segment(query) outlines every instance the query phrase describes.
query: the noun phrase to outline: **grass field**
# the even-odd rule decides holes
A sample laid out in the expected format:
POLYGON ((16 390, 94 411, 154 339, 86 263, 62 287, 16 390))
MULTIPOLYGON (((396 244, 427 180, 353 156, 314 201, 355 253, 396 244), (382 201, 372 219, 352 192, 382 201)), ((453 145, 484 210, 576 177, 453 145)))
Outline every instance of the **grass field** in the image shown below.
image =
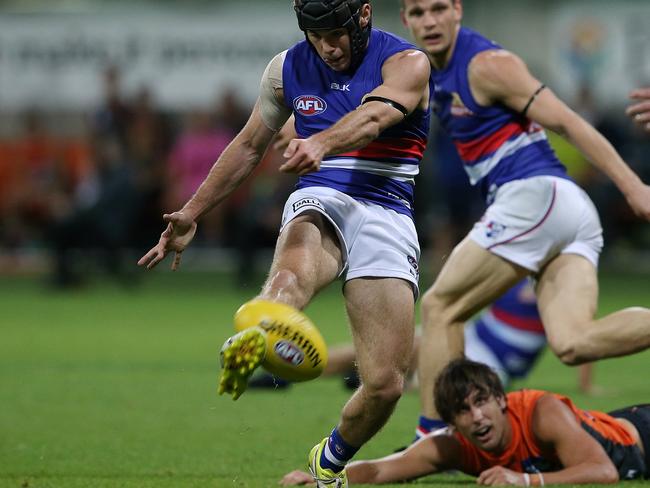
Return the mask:
MULTIPOLYGON (((0 487, 273 487, 285 472, 305 465, 307 451, 333 427, 348 393, 337 379, 322 379, 280 392, 248 392, 237 402, 216 395, 219 347, 231 331, 231 318, 238 305, 255 294, 255 290, 235 290, 225 278, 209 274, 173 273, 158 271, 143 278, 141 285, 130 291, 100 280, 81 290, 67 293, 49 291, 38 281, 26 278, 0 278, 0 472, 0 487)), ((606 361, 596 366, 595 378, 603 393, 589 399, 576 393, 576 372, 563 366, 548 353, 525 385, 568 393, 583 407, 603 409, 650 401, 650 352, 628 358, 606 361)), ((407 393, 387 427, 358 454, 357 458, 383 455, 411 440, 418 409, 417 394, 407 393)), ((599 314, 627 305, 650 305, 650 282, 647 276, 604 276, 599 314)), ((308 310, 330 345, 348 340, 349 335, 337 284, 320 296, 308 310)), ((440 476, 421 479, 417 485, 452 486, 473 484, 467 477, 440 476)), ((646 483, 629 483, 625 486, 650 486, 646 483)))

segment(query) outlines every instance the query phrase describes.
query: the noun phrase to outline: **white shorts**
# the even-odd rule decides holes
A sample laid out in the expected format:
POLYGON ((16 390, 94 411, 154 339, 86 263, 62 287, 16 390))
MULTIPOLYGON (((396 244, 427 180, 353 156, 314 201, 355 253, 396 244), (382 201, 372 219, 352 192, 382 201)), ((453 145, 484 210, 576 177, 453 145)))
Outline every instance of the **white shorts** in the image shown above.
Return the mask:
POLYGON ((343 261, 343 269, 340 276, 344 281, 364 277, 401 278, 411 283, 416 299, 418 294, 418 265, 420 250, 415 226, 411 218, 376 204, 359 201, 339 191, 325 187, 311 187, 294 191, 285 203, 280 233, 290 221, 305 211, 315 211, 320 213, 333 225, 339 238, 343 261))
POLYGON ((577 254, 583 256, 596 266, 603 246, 602 227, 595 207, 585 192, 572 181, 552 176, 540 176, 508 182, 497 189, 494 201, 487 209, 480 221, 476 223, 468 236, 481 246, 489 251, 536 273, 552 259, 560 254, 577 254))

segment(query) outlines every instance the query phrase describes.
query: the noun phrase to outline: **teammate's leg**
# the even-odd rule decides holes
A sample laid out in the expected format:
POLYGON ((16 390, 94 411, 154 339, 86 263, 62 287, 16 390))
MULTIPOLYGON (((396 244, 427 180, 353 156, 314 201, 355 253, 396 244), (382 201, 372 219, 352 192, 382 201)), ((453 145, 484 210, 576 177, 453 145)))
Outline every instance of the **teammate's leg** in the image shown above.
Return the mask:
POLYGON ((650 348, 650 310, 639 307, 632 307, 608 315, 598 320, 594 319, 597 305, 598 287, 596 268, 589 260, 576 254, 562 254, 551 261, 542 271, 537 288, 538 306, 547 334, 549 345, 556 355, 565 363, 573 365, 604 358, 620 356, 650 348))
POLYGON ((464 354, 463 325, 470 317, 502 294, 530 272, 526 269, 508 261, 482 248, 467 236, 454 250, 432 286, 422 297, 422 337, 420 342, 418 370, 422 412, 423 416, 430 419, 437 418, 433 397, 434 382, 438 374, 449 361, 464 354))

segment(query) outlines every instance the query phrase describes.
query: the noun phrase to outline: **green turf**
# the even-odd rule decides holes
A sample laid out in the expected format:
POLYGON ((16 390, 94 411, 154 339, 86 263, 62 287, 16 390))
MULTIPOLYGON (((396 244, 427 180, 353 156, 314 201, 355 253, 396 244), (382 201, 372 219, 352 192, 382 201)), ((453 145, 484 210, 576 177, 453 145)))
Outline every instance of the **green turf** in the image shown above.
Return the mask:
MULTIPOLYGON (((285 392, 246 392, 238 402, 216 395, 219 347, 231 331, 231 314, 256 290, 234 290, 226 279, 213 275, 157 272, 146 277, 139 286, 129 291, 101 280, 78 292, 50 292, 37 281, 25 278, 0 278, 0 455, 0 487, 273 487, 284 472, 304 466, 308 450, 332 428, 348 395, 338 379, 324 379, 293 387, 285 392)), ((600 396, 586 398, 576 393, 576 374, 547 354, 526 384, 571 394, 581 406, 602 409, 649 401, 650 353, 645 353, 629 358, 606 361, 596 367, 596 383, 604 389, 600 396)), ((388 426, 358 454, 357 458, 382 455, 411 440, 419 403, 414 393, 405 396, 388 426)), ((610 276, 603 281, 601 314, 623 305, 650 305, 647 276, 610 276)), ((324 292, 308 310, 330 345, 349 339, 338 285, 324 292)), ((417 484, 441 486, 472 485, 470 477, 427 477, 417 484)), ((626 483, 630 488, 644 483, 626 483)))

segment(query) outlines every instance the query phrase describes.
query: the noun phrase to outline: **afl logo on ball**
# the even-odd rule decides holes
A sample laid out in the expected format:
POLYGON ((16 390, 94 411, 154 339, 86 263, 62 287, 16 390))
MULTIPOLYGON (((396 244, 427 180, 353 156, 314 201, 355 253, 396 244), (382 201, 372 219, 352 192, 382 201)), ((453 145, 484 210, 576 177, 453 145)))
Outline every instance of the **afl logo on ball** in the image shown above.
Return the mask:
POLYGON ((282 359, 288 363, 294 366, 299 366, 304 360, 304 354, 293 342, 283 340, 276 343, 274 347, 275 353, 282 359))
POLYGON ((324 112, 327 108, 327 103, 319 97, 314 95, 302 95, 294 99, 293 104, 294 110, 300 114, 306 116, 313 116, 324 112))

